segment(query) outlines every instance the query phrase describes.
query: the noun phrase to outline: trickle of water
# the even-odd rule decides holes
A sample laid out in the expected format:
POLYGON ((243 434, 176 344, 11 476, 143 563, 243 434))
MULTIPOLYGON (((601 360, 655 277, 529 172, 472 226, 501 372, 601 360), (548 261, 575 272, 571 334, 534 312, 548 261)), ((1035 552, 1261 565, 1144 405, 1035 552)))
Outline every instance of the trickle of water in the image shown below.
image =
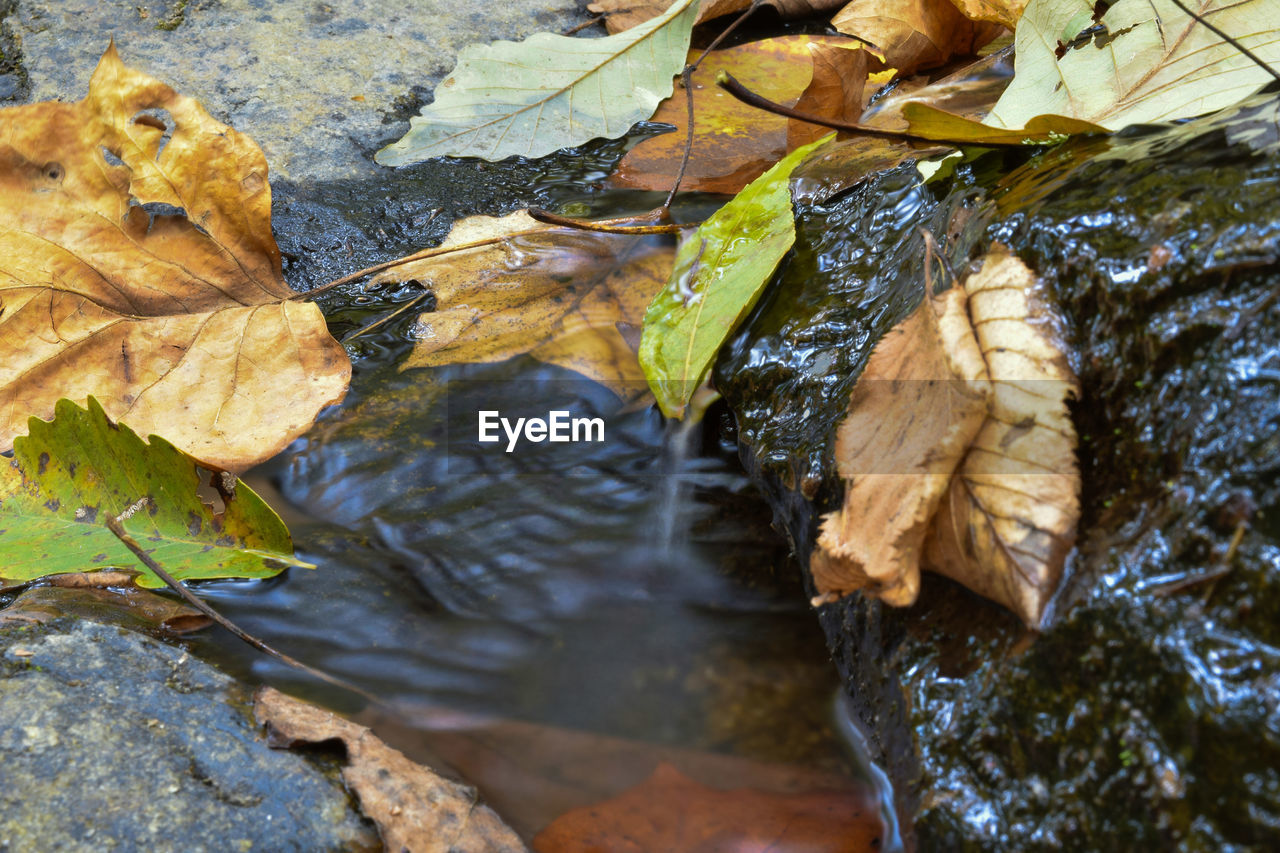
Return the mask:
POLYGON ((689 530, 682 511, 686 506, 691 486, 688 475, 689 461, 698 455, 700 448, 700 423, 691 418, 680 421, 671 420, 666 423, 662 441, 661 482, 653 508, 658 532, 657 548, 664 558, 671 558, 677 549, 687 544, 689 530))

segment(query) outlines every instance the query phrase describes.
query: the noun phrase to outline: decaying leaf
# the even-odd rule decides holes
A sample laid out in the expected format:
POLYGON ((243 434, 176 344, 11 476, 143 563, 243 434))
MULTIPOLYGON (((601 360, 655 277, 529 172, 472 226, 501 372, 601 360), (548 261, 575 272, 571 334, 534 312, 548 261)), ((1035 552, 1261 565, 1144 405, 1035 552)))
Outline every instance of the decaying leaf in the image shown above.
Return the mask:
POLYGON ((463 50, 453 71, 435 90, 435 99, 414 118, 406 136, 376 153, 375 160, 384 166, 401 166, 439 156, 479 157, 497 161, 513 155, 537 157, 596 138, 623 136, 635 122, 649 118, 661 100, 673 92, 673 79, 683 67, 697 8, 695 0, 675 0, 664 13, 627 31, 603 38, 572 38, 550 33, 537 33, 522 42, 497 41, 489 45, 472 45, 463 50))
POLYGON ((1079 512, 1080 477, 1075 455, 1076 435, 1065 400, 1079 395, 1077 382, 1065 358, 1055 317, 1041 298, 1034 274, 1016 257, 999 250, 987 256, 981 270, 965 281, 973 326, 994 385, 989 414, 952 481, 925 546, 926 566, 1015 611, 1029 626, 1039 626, 1045 607, 1060 582, 1067 554, 1074 543, 1079 512))
POLYGON ((309 427, 320 408, 344 396, 351 364, 315 305, 291 300, 270 226, 270 195, 265 157, 251 139, 212 119, 197 102, 122 64, 113 44, 104 55, 90 83, 88 98, 76 103, 46 102, 0 110, 0 449, 7 449, 30 415, 49 418, 58 399, 97 397, 109 415, 145 433, 161 433, 185 450, 214 465, 235 470, 270 457, 309 427))
POLYGON ((837 466, 847 485, 843 507, 826 518, 810 564, 818 591, 831 598, 860 588, 900 607, 915 602, 921 566, 947 575, 1016 612, 1029 626, 1037 627, 1060 578, 1079 515, 1079 475, 1074 455, 1077 439, 1064 401, 1078 393, 1075 379, 1067 365, 1052 312, 1039 298, 1036 277, 1021 261, 997 246, 960 290, 954 288, 928 301, 879 343, 853 393, 849 415, 837 434, 837 466))
POLYGON ((903 75, 944 65, 951 57, 973 55, 982 46, 996 37, 1002 28, 997 25, 972 21, 965 17, 950 0, 854 0, 841 9, 830 21, 836 29, 873 45, 882 55, 886 65, 896 69, 903 75))
MULTIPOLYGON (((867 84, 870 70, 881 67, 880 61, 857 44, 838 44, 811 42, 807 47, 812 59, 812 78, 793 107, 802 112, 852 124, 860 119, 865 105, 867 84)), ((830 132, 826 127, 791 119, 787 123, 787 148, 793 149, 816 141, 830 132)))
POLYGON ((964 290, 955 287, 922 302, 918 309, 879 342, 852 393, 848 416, 838 429, 836 449, 837 469, 846 486, 842 509, 826 517, 810 566, 819 593, 841 595, 861 589, 899 607, 914 603, 920 587, 920 563, 926 532, 956 470, 986 418, 991 389, 986 368, 966 312, 964 290))
POLYGON ((0 463, 0 572, 7 581, 24 581, 60 573, 122 567, 138 571, 137 585, 155 588, 165 585, 104 526, 106 519, 124 515, 122 525, 170 574, 181 580, 234 577, 257 578, 274 576, 288 565, 310 566, 294 557, 290 536, 282 521, 251 489, 232 477, 230 489, 218 478, 224 508, 219 513, 201 500, 198 462, 155 435, 145 444, 126 424, 113 424, 92 397, 87 411, 66 400, 59 401, 53 422, 30 418, 30 434, 14 440, 14 458, 0 463))
MULTIPOLYGON (((617 33, 631 28, 660 14, 669 7, 667 0, 598 0, 587 7, 590 12, 607 16, 605 22, 609 33, 617 33)), ((848 0, 767 0, 767 5, 774 7, 782 17, 803 17, 838 8, 848 0)), ((742 12, 751 5, 752 0, 701 0, 696 24, 722 16, 742 12)))
POLYGON ((490 808, 478 803, 475 790, 446 779, 383 743, 369 729, 322 709, 287 696, 268 686, 255 693, 254 714, 259 723, 267 726, 269 743, 277 749, 338 739, 344 745, 347 757, 342 776, 345 785, 358 798, 362 812, 377 825, 386 850, 420 853, 495 853, 525 851, 524 845, 490 808))
MULTIPOLYGON (((716 75, 725 70, 749 88, 768 99, 793 105, 815 78, 819 79, 826 99, 843 84, 856 93, 861 108, 862 85, 868 72, 865 64, 848 70, 862 75, 839 84, 826 73, 819 75, 819 55, 812 54, 809 45, 817 45, 820 51, 854 43, 848 38, 827 36, 786 36, 753 42, 710 54, 691 77, 696 126, 690 159, 681 186, 684 190, 735 194, 784 156, 788 150, 830 134, 828 129, 768 113, 742 103, 715 84, 716 75)), ((621 187, 669 191, 681 162, 686 139, 687 109, 685 93, 680 91, 662 103, 652 120, 673 125, 676 131, 645 140, 623 156, 610 182, 621 187)), ((834 105, 827 99, 814 111, 827 116, 843 111, 843 103, 834 105)), ((851 51, 865 59, 864 50, 851 51)), ((691 51, 690 62, 701 52, 691 51)))
MULTIPOLYGON (((983 123, 957 121, 925 108, 912 117, 913 133, 976 139, 1007 140, 1007 129, 1038 127, 1056 133, 1081 132, 1062 125, 1068 119, 1087 123, 1097 129, 1117 130, 1131 124, 1176 120, 1211 112, 1241 101, 1272 80, 1269 74, 1211 31, 1180 10, 1171 0, 1121 0, 1108 8, 1095 25, 1090 0, 1030 0, 1016 30, 1016 76, 983 123)), ((1236 39, 1273 67, 1280 64, 1280 0, 1192 0, 1187 7, 1236 39)))
POLYGON ((211 619, 186 603, 129 585, 119 588, 93 587, 39 586, 24 590, 9 604, 0 610, 0 624, 40 624, 62 618, 73 617, 119 625, 134 630, 146 631, 169 636, 178 636, 208 627, 213 624, 211 619))
POLYGON ((667 280, 674 253, 668 238, 600 233, 542 225, 521 211, 501 218, 478 216, 458 222, 441 248, 476 243, 483 245, 399 266, 380 274, 374 282, 416 279, 435 294, 437 309, 421 315, 417 324, 418 342, 405 367, 428 367, 457 362, 496 362, 525 352, 542 361, 580 372, 629 397, 643 387, 644 375, 619 325, 639 326, 649 302, 667 280))
POLYGON ((621 853, 724 851, 823 851, 827 853, 859 853, 880 848, 885 832, 875 804, 844 792, 797 794, 775 794, 742 789, 723 791, 697 784, 669 764, 661 764, 645 782, 613 799, 569 812, 544 829, 533 841, 532 848, 540 853, 583 853, 606 850, 621 853))
POLYGON ((668 284, 656 295, 645 314, 639 357, 647 380, 664 414, 681 418, 694 393, 706 375, 720 347, 755 304, 778 264, 796 240, 788 179, 797 165, 826 140, 821 140, 790 153, 721 208, 681 244, 668 284))

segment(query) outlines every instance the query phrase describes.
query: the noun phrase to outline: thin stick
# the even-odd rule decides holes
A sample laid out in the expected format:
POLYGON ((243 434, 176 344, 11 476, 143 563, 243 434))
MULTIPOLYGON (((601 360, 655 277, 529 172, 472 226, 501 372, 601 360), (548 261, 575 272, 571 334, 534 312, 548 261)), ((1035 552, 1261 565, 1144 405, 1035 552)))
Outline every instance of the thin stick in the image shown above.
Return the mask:
POLYGON ((533 219, 549 224, 583 230, 607 233, 636 235, 655 234, 677 234, 686 229, 696 227, 697 223, 689 224, 676 224, 632 226, 611 224, 615 222, 629 220, 607 220, 599 221, 579 220, 561 216, 539 208, 531 208, 527 211, 533 219))
POLYGON ((415 261, 466 250, 497 244, 509 238, 538 232, 530 230, 497 237, 493 237, 448 247, 437 247, 420 251, 391 261, 371 266, 307 291, 297 292, 288 299, 300 299, 307 298, 369 275, 415 261))
POLYGON ((106 526, 137 558, 189 604, 252 647, 279 660, 287 665, 329 684, 352 692, 375 704, 383 704, 379 698, 352 683, 305 664, 273 648, 263 641, 252 636, 220 614, 157 564, 121 526, 121 516, 106 519, 106 526))
POLYGON ((843 130, 885 139, 926 143, 933 145, 948 145, 956 147, 1026 147, 1024 142, 1011 142, 935 139, 901 131, 896 131, 832 119, 797 110, 767 99, 748 89, 727 72, 722 72, 716 84, 744 103, 766 111, 839 130, 843 130))
POLYGON ((1274 69, 1235 39, 1212 24, 1205 18, 1192 11, 1179 0, 1171 0, 1175 5, 1194 20, 1205 27, 1228 43, 1237 50, 1244 55, 1278 81, 1280 81, 1280 73, 1274 69))
POLYGON ((560 35, 567 36, 571 36, 577 33, 605 20, 606 15, 601 14, 568 29, 563 31, 560 35))
POLYGON ((396 309, 359 329, 345 336, 340 341, 344 344, 369 332, 408 310, 431 294, 425 292, 420 294, 396 309))

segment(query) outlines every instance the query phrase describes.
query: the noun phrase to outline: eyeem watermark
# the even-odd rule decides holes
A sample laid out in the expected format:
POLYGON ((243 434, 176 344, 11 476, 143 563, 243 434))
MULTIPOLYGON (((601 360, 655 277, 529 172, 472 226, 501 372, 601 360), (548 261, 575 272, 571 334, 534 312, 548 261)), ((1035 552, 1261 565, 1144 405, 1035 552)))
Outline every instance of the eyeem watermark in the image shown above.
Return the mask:
POLYGON ((599 417, 572 417, 568 410, 556 410, 548 412, 547 417, 521 417, 510 419, 502 416, 499 410, 483 410, 478 412, 478 442, 483 443, 499 443, 505 435, 507 453, 513 452, 522 439, 529 442, 575 443, 605 442, 605 420, 599 417))

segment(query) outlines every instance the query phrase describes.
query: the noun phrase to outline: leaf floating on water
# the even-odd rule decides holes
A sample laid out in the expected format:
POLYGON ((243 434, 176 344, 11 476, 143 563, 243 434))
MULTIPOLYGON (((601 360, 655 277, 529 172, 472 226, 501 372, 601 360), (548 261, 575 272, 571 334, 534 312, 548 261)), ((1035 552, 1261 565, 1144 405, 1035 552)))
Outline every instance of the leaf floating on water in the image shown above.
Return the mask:
POLYGON ((574 370, 612 387, 622 397, 633 397, 644 385, 644 375, 623 331, 640 324, 647 306, 669 276, 674 253, 669 238, 613 234, 546 226, 522 211, 500 218, 477 216, 458 222, 441 248, 481 242, 485 245, 405 264, 380 274, 374 282, 417 280, 434 293, 437 309, 421 315, 417 325, 418 341, 405 367, 430 367, 459 362, 496 362, 526 353, 542 361, 574 370))
POLYGON ((424 107, 403 138, 379 151, 374 159, 383 166, 401 166, 439 156, 479 157, 495 161, 511 156, 538 157, 600 137, 617 137, 626 134, 634 123, 649 118, 662 100, 673 92, 673 79, 683 68, 697 11, 696 0, 676 0, 663 14, 625 32, 603 38, 574 38, 540 32, 521 42, 498 41, 488 45, 471 45, 463 50, 453 71, 436 89, 434 102, 424 107))
POLYGON ((111 418, 126 419, 142 433, 160 433, 185 450, 219 467, 239 470, 275 454, 309 427, 321 407, 342 399, 350 376, 350 363, 315 305, 291 300, 270 226, 271 195, 265 158, 253 140, 212 119, 196 101, 123 64, 113 45, 102 57, 85 100, 75 103, 46 102, 0 110, 0 411, 0 450, 8 449, 30 416, 51 417, 58 399, 97 397, 111 418))
POLYGON ((663 412, 671 417, 682 417, 691 397, 706 375, 720 347, 755 304, 777 266, 796 240, 789 184, 790 173, 825 139, 792 152, 742 191, 706 221, 680 247, 668 282, 653 300, 645 314, 639 358, 645 375, 663 412))
POLYGON ((1075 458, 1076 438, 1065 400, 1079 393, 1056 333, 1056 319, 1039 297, 1035 275, 1016 258, 998 247, 963 284, 927 301, 877 345, 851 396, 850 413, 837 431, 837 467, 847 486, 842 509, 826 517, 810 565, 818 590, 827 600, 860 589, 901 607, 915 602, 921 566, 948 576, 1014 611, 1031 627, 1039 626, 1047 603, 1059 583, 1078 520, 1080 478, 1075 458))
POLYGON ((970 317, 993 383, 990 411, 941 503, 925 551, 926 566, 1013 610, 1030 626, 1038 626, 1047 603, 1060 582, 1066 557, 1073 545, 1079 514, 1080 476, 1075 455, 1077 438, 1065 400, 1079 396, 1077 381, 1066 360, 1057 330, 1057 320, 1042 299, 1034 274, 1018 258, 999 250, 985 257, 982 269, 965 281, 970 317))
POLYGON ((30 418, 29 435, 15 439, 13 460, 3 460, 0 469, 0 573, 6 581, 26 581, 54 574, 106 568, 127 568, 139 571, 138 586, 157 588, 165 585, 106 528, 105 520, 124 514, 123 528, 175 577, 181 580, 209 578, 260 578, 273 576, 289 565, 311 567, 294 557, 292 542, 283 522, 252 490, 231 476, 217 480, 224 507, 219 513, 201 500, 199 463, 156 435, 146 444, 127 425, 112 423, 92 397, 86 411, 68 400, 58 401, 53 422, 30 418))

